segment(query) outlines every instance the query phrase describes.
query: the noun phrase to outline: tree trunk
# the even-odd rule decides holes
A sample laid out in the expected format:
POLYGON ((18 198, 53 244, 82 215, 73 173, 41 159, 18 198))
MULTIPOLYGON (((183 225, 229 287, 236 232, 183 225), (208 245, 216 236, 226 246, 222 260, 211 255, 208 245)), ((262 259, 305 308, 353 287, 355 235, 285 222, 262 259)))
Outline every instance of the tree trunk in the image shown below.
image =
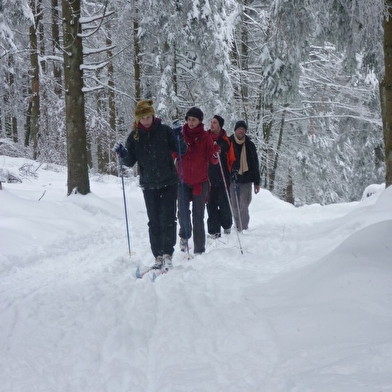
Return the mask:
POLYGON ((285 201, 294 205, 295 204, 293 188, 293 180, 291 170, 289 167, 288 182, 285 192, 285 201))
MULTIPOLYGON (((17 143, 17 134, 16 136, 16 141, 14 132, 16 124, 16 118, 14 114, 17 110, 14 106, 13 100, 15 89, 14 83, 15 79, 14 74, 14 65, 13 56, 9 54, 8 59, 8 68, 7 77, 5 77, 5 82, 8 86, 8 88, 4 88, 3 102, 4 106, 4 135, 8 138, 12 139, 17 143)), ((0 119, 2 117, 0 112, 0 119)), ((0 132, 1 130, 1 124, 0 126, 0 132)))
POLYGON ((282 114, 282 116, 279 134, 278 142, 276 148, 275 154, 272 171, 270 177, 269 185, 269 189, 272 193, 273 192, 275 187, 275 183, 276 173, 278 165, 278 161, 281 147, 283 138, 284 125, 285 121, 285 117, 286 111, 284 110, 282 114))
POLYGON ((247 105, 249 92, 248 87, 249 56, 249 36, 246 23, 247 18, 246 17, 248 0, 242 0, 238 2, 242 9, 241 19, 238 24, 239 30, 233 40, 231 54, 232 63, 234 64, 234 68, 237 69, 238 74, 237 75, 238 81, 234 85, 234 100, 238 103, 240 111, 237 115, 242 118, 248 123, 247 105))
MULTIPOLYGON (((391 15, 386 15, 384 18, 384 55, 385 73, 384 78, 380 84, 380 95, 382 115, 384 136, 385 150, 386 174, 385 183, 386 181, 386 188, 392 184, 392 24, 391 15)), ((386 0, 385 2, 387 10, 392 9, 392 0, 386 0)))
POLYGON ((30 44, 31 86, 31 95, 30 102, 31 100, 30 127, 31 133, 30 133, 33 143, 33 158, 38 159, 38 149, 39 127, 40 107, 39 84, 40 86, 39 73, 38 44, 37 29, 39 23, 39 19, 42 17, 40 12, 41 6, 40 1, 36 4, 35 0, 30 0, 30 7, 34 16, 34 23, 29 27, 30 40, 30 44))
MULTIPOLYGON (((105 160, 107 165, 105 165, 104 170, 113 175, 112 169, 108 171, 108 167, 110 167, 111 159, 115 158, 115 154, 111 154, 111 146, 113 146, 116 140, 116 108, 115 93, 114 70, 113 60, 112 58, 113 54, 111 50, 108 50, 107 56, 109 61, 108 66, 108 78, 109 76, 108 85, 109 88, 108 95, 109 123, 110 127, 110 132, 109 137, 107 141, 109 148, 106 144, 105 156, 105 160)), ((109 28, 108 36, 106 43, 109 48, 113 45, 112 41, 109 28)))
POLYGON ((244 113, 245 120, 249 128, 248 107, 249 94, 248 83, 249 61, 249 35, 247 23, 249 10, 248 6, 249 0, 243 0, 243 12, 241 26, 241 52, 240 56, 241 68, 241 73, 240 77, 241 83, 241 95, 244 113))
MULTIPOLYGON (((53 52, 54 56, 59 56, 61 52, 60 45, 60 41, 59 22, 58 0, 52 0, 52 23, 51 21, 52 32, 53 52)), ((54 91, 57 96, 61 96, 62 88, 62 82, 61 78, 62 78, 60 62, 54 61, 53 68, 53 76, 56 83, 54 91)))
POLYGON ((90 192, 87 158, 87 139, 85 121, 85 107, 84 96, 82 91, 83 85, 83 78, 82 67, 83 61, 82 40, 79 34, 81 33, 81 26, 79 22, 80 16, 80 0, 62 0, 63 26, 64 60, 65 104, 66 108, 67 159, 68 177, 68 195, 75 192, 85 195, 90 192))
POLYGON ((141 89, 140 76, 141 78, 140 61, 141 56, 140 49, 140 44, 138 35, 139 25, 138 21, 137 20, 137 15, 136 6, 135 9, 135 15, 133 23, 133 29, 134 51, 134 72, 135 94, 135 100, 137 101, 141 99, 141 89))

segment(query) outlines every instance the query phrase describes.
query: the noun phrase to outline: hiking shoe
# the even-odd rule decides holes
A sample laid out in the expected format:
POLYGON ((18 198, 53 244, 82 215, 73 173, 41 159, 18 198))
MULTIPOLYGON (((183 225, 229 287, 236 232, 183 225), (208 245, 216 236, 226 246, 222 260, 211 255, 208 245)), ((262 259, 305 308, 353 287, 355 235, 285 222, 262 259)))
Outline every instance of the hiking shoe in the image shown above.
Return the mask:
POLYGON ((158 256, 157 258, 156 256, 155 264, 150 268, 153 269, 161 269, 164 265, 164 261, 163 256, 158 256))
POLYGON ((187 240, 183 238, 180 238, 180 249, 182 252, 186 252, 187 250, 187 240))
POLYGON ((216 239, 221 237, 221 234, 220 233, 217 233, 213 234, 209 234, 208 237, 212 239, 216 239))
POLYGON ((224 229, 224 234, 230 234, 231 232, 231 228, 227 228, 229 229, 224 229))
POLYGON ((171 269, 173 268, 172 257, 172 256, 168 254, 164 254, 163 257, 164 264, 166 269, 171 269))

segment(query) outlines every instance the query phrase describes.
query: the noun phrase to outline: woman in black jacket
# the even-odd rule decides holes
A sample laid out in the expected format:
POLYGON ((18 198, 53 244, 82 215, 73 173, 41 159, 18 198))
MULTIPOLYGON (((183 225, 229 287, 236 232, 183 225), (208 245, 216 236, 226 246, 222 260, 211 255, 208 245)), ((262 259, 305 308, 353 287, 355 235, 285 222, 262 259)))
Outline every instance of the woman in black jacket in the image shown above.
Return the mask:
POLYGON ((178 153, 178 140, 180 141, 180 150, 182 155, 186 152, 187 146, 183 139, 178 137, 169 126, 162 124, 160 119, 156 118, 152 100, 143 100, 137 103, 135 111, 135 121, 131 132, 127 139, 126 148, 117 143, 114 149, 123 159, 124 165, 131 167, 138 163, 140 172, 140 185, 143 191, 147 211, 150 243, 152 252, 155 258, 154 268, 159 269, 163 267, 172 268, 172 257, 176 240, 176 223, 178 175, 173 161, 172 152, 178 153))

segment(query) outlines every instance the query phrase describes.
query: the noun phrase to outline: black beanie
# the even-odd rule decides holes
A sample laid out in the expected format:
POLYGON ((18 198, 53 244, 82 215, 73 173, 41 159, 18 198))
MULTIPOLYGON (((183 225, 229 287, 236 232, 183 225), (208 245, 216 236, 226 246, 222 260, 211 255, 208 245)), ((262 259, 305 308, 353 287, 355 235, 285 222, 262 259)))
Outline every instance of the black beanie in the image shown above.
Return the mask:
POLYGON ((186 122, 188 119, 188 117, 193 117, 198 118, 202 123, 204 117, 203 113, 200 108, 195 107, 191 107, 187 112, 185 118, 186 122))
POLYGON ((244 130, 247 130, 247 126, 245 121, 243 120, 239 120, 241 121, 237 121, 234 128, 234 131, 238 128, 242 127, 246 129, 244 130))
POLYGON ((214 115, 213 118, 217 119, 218 122, 221 128, 223 128, 224 124, 224 120, 221 116, 217 115, 214 115))

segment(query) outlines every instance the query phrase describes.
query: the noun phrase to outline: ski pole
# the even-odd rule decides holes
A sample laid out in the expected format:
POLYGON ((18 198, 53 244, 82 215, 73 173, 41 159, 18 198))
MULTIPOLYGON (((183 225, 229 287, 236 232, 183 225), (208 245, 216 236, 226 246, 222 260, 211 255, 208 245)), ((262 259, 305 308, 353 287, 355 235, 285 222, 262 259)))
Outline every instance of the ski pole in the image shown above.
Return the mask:
POLYGON ((237 189, 236 181, 234 179, 233 181, 233 186, 235 198, 238 212, 238 216, 240 225, 240 230, 242 233, 242 223, 240 211, 239 204, 237 189))
MULTIPOLYGON (((221 161, 220 154, 216 154, 218 155, 218 160, 222 177, 226 194, 228 201, 230 209, 230 211, 232 215, 232 217, 234 217, 232 205, 230 198, 229 192, 227 186, 223 169, 221 161)), ((241 254, 243 254, 243 250, 242 247, 238 230, 236 230, 237 236, 238 241, 241 254)), ((235 224, 235 220, 233 219, 234 220, 234 224, 235 224)))
POLYGON ((185 208, 185 192, 184 188, 183 171, 182 159, 181 150, 180 138, 179 135, 174 135, 176 136, 178 151, 178 157, 180 172, 181 194, 181 199, 183 214, 183 218, 185 234, 186 246, 186 251, 188 255, 188 259, 190 256, 189 251, 188 234, 187 210, 186 212, 185 208))
POLYGON ((125 210, 126 230, 127 234, 128 248, 129 255, 131 258, 131 256, 130 235, 128 221, 127 208, 125 192, 125 188, 123 172, 122 159, 118 153, 120 170, 120 175, 122 180, 123 198, 124 210, 125 210))

